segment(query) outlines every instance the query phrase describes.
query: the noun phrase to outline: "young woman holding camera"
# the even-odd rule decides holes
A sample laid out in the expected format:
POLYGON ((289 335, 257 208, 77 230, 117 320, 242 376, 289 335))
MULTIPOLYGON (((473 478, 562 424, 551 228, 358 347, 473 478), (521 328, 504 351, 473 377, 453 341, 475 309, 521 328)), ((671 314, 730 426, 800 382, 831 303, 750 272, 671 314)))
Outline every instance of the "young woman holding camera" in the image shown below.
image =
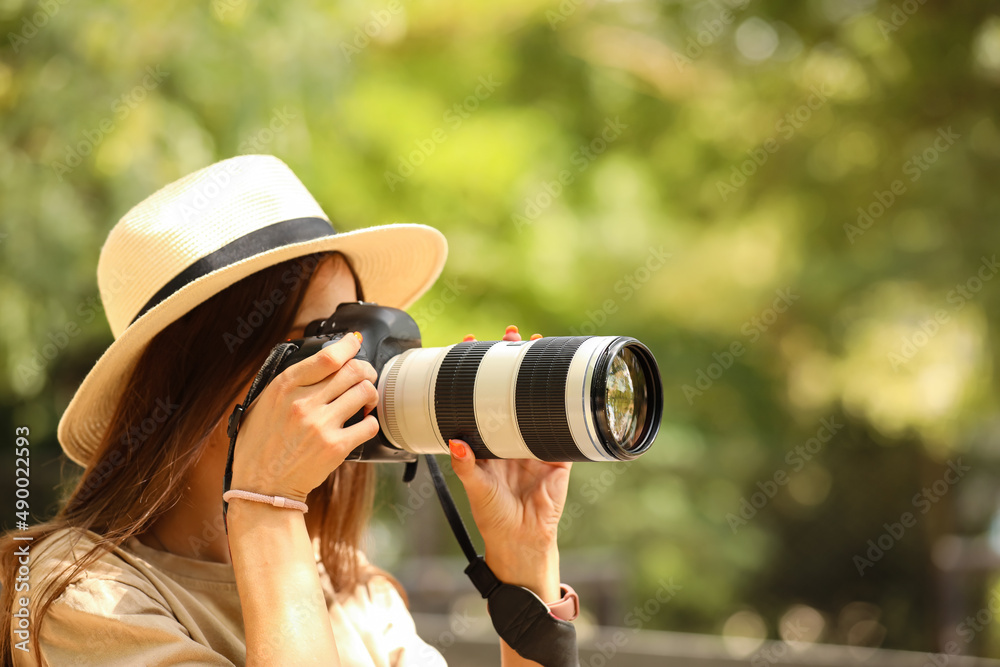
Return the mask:
MULTIPOLYGON (((242 156, 213 165, 165 187, 131 210, 111 231, 97 268, 104 306, 115 339, 76 392, 59 425, 59 442, 70 458, 85 467, 81 478, 54 519, 4 536, 0 549, 4 662, 19 665, 295 665, 396 666, 445 664, 441 654, 418 637, 397 581, 367 561, 360 548, 371 512, 375 479, 372 464, 344 461, 348 453, 379 430, 373 414, 345 428, 348 417, 376 406, 375 370, 356 358, 360 338, 350 335, 284 371, 262 391, 241 422, 230 488, 305 503, 309 511, 232 498, 224 526, 222 514, 223 475, 228 451, 227 420, 275 343, 302 335, 306 323, 328 316, 339 303, 364 299, 405 309, 432 285, 443 265, 447 247, 439 232, 419 225, 390 225, 336 235, 319 206, 285 164, 269 156, 242 156), (30 543, 28 592, 15 591, 19 548, 30 543), (12 613, 26 595, 31 613, 27 629, 12 621, 12 613)), ((574 619, 578 603, 571 589, 560 584, 556 532, 566 496, 570 464, 520 460, 476 460, 468 444, 451 441, 451 463, 464 486, 486 547, 486 562, 501 581, 531 589, 559 618, 574 619)), ((501 642, 503 666, 531 664, 501 642)), ((504 339, 520 339, 509 327, 504 339)))

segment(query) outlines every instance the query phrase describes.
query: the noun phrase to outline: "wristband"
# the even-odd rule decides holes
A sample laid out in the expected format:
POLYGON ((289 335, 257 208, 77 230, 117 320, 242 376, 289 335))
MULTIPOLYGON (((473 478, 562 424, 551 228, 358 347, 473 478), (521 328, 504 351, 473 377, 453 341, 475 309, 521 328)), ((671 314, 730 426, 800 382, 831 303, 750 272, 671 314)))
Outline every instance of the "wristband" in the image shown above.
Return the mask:
POLYGON ((230 489, 223 494, 223 500, 228 503, 233 498, 237 498, 270 505, 280 508, 296 509, 304 513, 308 513, 308 507, 305 503, 280 496, 272 496, 246 491, 230 489))
POLYGON ((579 597, 573 588, 566 584, 561 584, 562 599, 546 605, 549 609, 550 613, 561 620, 572 621, 578 617, 579 613, 579 597))

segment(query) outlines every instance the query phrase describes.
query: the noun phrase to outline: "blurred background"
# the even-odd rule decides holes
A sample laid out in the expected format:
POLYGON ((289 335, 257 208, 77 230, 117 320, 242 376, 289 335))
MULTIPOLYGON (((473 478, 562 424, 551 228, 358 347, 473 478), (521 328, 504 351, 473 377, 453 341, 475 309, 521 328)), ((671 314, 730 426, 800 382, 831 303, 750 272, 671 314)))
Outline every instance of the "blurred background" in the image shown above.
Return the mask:
MULTIPOLYGON (((451 255, 441 280, 411 309, 429 345, 498 337, 513 322, 526 334, 628 334, 647 342, 659 360, 666 389, 665 424, 652 451, 630 465, 575 465, 561 533, 563 576, 583 597, 582 638, 604 638, 586 664, 610 664, 653 639, 655 654, 711 634, 710 651, 763 665, 809 643, 840 644, 852 660, 868 659, 873 648, 1000 657, 996 572, 1000 559, 1000 427, 994 359, 1000 342, 997 160, 1000 155, 1000 14, 994 4, 807 0, 412 2, 266 3, 250 0, 138 4, 0 1, 0 433, 25 424, 32 430, 31 485, 36 521, 50 516, 78 468, 61 455, 54 428, 73 391, 111 340, 96 287, 96 260, 107 231, 129 208, 166 183, 218 160, 245 152, 277 154, 301 177, 340 230, 391 222, 422 222, 445 232, 451 255)), ((459 554, 424 477, 403 486, 400 467, 386 466, 370 556, 404 579, 428 641, 455 655, 483 623, 481 606, 460 570, 459 554)), ((13 477, 6 474, 0 485, 10 503, 0 522, 13 526, 13 477)), ((13 470, 12 446, 0 466, 13 470)))

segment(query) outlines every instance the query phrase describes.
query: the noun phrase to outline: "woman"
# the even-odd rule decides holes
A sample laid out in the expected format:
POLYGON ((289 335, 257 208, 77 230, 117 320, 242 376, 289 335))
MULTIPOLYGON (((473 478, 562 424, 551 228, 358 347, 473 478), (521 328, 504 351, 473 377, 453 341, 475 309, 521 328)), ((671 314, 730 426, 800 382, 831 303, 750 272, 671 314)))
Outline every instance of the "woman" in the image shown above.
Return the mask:
MULTIPOLYGON (((243 419, 234 455, 232 488, 307 503, 308 512, 238 498, 230 500, 226 527, 222 518, 223 475, 228 447, 227 418, 275 343, 302 335, 306 322, 328 316, 339 303, 364 299, 405 309, 439 276, 447 249, 440 233, 419 225, 392 225, 336 235, 318 204, 284 164, 270 156, 245 156, 218 163, 165 187, 131 210, 111 231, 97 267, 102 299, 115 340, 81 384, 59 423, 59 441, 69 457, 86 468, 81 479, 54 520, 4 537, 1 550, 4 660, 20 665, 314 664, 363 666, 445 664, 440 654, 418 638, 396 581, 367 562, 358 548, 371 511, 374 480, 371 464, 344 462, 347 453, 379 431, 373 414, 345 429, 347 417, 376 405, 375 371, 355 357, 361 342, 352 335, 287 369, 265 388, 243 419), (24 544, 30 544, 29 589, 19 591, 16 578, 24 544), (15 613, 24 605, 31 611, 27 624, 15 613)), ((452 466, 465 488, 486 547, 486 560, 500 580, 532 589, 561 618, 575 617, 575 594, 560 585, 556 532, 566 493, 570 465, 523 461, 477 461, 465 442, 450 441, 452 466)), ((524 660, 501 641, 502 665, 535 664, 524 660)), ((520 339, 512 326, 504 338, 520 339)))

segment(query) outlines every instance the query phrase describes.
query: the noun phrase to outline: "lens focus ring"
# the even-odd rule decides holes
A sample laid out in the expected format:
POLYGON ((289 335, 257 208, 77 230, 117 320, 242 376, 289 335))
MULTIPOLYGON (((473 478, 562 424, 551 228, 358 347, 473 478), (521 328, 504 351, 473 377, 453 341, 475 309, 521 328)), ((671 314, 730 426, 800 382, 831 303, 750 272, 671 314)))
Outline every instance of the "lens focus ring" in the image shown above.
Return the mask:
POLYGON ((527 352, 518 370, 515 392, 515 405, 517 421, 523 440, 533 454, 543 461, 588 461, 574 440, 567 420, 566 401, 566 383, 571 362, 578 349, 589 338, 584 336, 544 338, 535 341, 527 352))

